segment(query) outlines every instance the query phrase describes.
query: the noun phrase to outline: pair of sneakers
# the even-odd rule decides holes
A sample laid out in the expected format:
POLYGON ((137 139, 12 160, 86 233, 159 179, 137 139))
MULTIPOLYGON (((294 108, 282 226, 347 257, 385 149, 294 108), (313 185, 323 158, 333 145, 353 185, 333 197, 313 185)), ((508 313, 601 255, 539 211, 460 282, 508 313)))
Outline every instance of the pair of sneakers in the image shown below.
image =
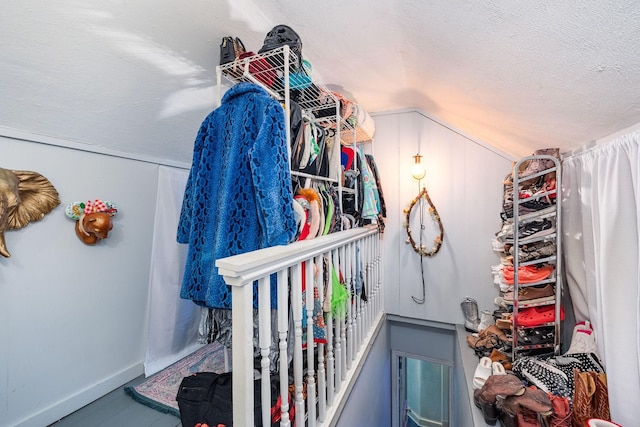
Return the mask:
MULTIPOLYGON (((546 236, 555 233, 556 229, 553 221, 546 218, 542 218, 520 224, 518 228, 518 238, 523 240, 526 239, 533 239, 539 237, 546 236)), ((497 233, 497 237, 502 241, 506 243, 510 243, 514 241, 513 234, 514 231, 512 223, 505 223, 501 231, 497 233)))
MULTIPOLYGON (((544 280, 548 278, 554 270, 553 265, 544 265, 540 267, 534 265, 518 266, 518 284, 530 284, 544 280)), ((504 266, 502 269, 502 273, 505 283, 510 285, 514 284, 515 276, 515 269, 511 266, 504 266)))
MULTIPOLYGON (((554 241, 546 241, 545 240, 521 246, 518 251, 518 258, 521 263, 536 259, 548 257, 556 255, 557 251, 556 245, 554 241)), ((515 255, 515 250, 512 245, 509 250, 509 255, 515 255)))
POLYGON ((492 375, 505 375, 506 373, 504 366, 500 362, 494 361, 489 357, 486 356, 481 358, 476 369, 474 373, 473 384, 473 388, 477 390, 482 388, 488 378, 492 375))
MULTIPOLYGON (((524 304, 532 304, 553 301, 555 298, 555 288, 549 283, 543 285, 524 287, 518 289, 518 301, 524 304)), ((503 301, 509 304, 513 305, 515 295, 514 291, 508 291, 503 296, 503 301)))
POLYGON ((555 227, 553 221, 546 218, 539 219, 529 222, 527 222, 519 226, 518 233, 518 237, 521 239, 525 239, 538 237, 547 235, 555 233, 555 227))

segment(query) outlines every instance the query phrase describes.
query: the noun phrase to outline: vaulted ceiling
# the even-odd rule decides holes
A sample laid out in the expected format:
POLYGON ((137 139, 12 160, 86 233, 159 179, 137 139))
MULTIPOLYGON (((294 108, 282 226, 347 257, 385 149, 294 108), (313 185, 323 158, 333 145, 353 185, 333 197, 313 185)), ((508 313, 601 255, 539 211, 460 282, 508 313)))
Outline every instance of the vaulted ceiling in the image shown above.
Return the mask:
POLYGON ((566 152, 640 122, 640 3, 633 0, 602 1, 452 0, 336 0, 314 1, 286 0, 191 0, 187 2, 149 0, 57 1, 20 0, 4 2, 0 16, 0 126, 85 144, 190 163, 193 140, 200 122, 217 104, 215 68, 219 60, 219 42, 224 35, 240 36, 248 50, 258 51, 267 32, 276 24, 286 24, 297 30, 303 41, 303 56, 313 64, 313 77, 359 103, 371 113, 414 108, 515 157, 527 155, 537 148, 559 147, 566 152))

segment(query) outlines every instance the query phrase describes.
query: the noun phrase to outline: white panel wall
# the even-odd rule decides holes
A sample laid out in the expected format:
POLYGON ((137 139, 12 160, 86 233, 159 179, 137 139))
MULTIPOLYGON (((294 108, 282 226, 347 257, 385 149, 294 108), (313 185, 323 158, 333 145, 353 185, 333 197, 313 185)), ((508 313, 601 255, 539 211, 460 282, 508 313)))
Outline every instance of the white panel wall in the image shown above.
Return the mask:
MULTIPOLYGON (((444 126, 417 112, 376 114, 375 157, 381 174, 387 209, 386 229, 384 234, 385 306, 387 312, 409 317, 460 324, 464 319, 460 306, 461 299, 468 295, 476 299, 481 309, 496 309, 493 301, 499 290, 493 283, 490 266, 499 262, 491 247, 491 238, 501 227, 500 213, 503 193, 502 181, 511 168, 511 159, 506 155, 444 126), (426 303, 416 304, 411 297, 422 298, 422 289, 420 257, 406 242, 407 236, 404 226, 404 210, 421 189, 409 173, 418 148, 422 154, 427 173, 424 183, 441 217, 445 232, 444 244, 437 256, 424 258, 426 303)), ((435 233, 426 242, 427 248, 431 248, 435 233)), ((431 217, 426 215, 426 227, 431 227, 431 217)))
POLYGON ((0 137, 0 168, 37 171, 47 177, 58 190, 62 203, 42 220, 20 230, 6 231, 6 244, 13 257, 0 259, 0 426, 42 426, 50 423, 141 374, 145 350, 149 268, 156 194, 157 165, 149 163, 0 137), (119 208, 110 237, 95 246, 86 246, 75 235, 74 222, 65 216, 64 209, 69 202, 97 198, 114 201, 119 208))

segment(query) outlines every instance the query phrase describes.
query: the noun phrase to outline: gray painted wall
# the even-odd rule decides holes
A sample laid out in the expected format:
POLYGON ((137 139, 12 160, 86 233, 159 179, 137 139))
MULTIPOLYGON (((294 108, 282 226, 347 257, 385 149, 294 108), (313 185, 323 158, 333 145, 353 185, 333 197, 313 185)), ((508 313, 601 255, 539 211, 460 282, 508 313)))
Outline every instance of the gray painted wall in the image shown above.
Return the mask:
POLYGON ((6 232, 6 243, 12 255, 9 259, 0 258, 0 426, 41 426, 49 424, 141 374, 146 344, 148 284, 156 193, 157 165, 149 163, 0 137, 0 167, 39 172, 50 180, 57 190, 63 203, 42 219, 22 229, 6 232), (114 226, 109 238, 94 246, 86 246, 75 236, 74 223, 64 213, 65 206, 71 202, 97 198, 116 202, 120 211, 113 217, 114 226))
MULTIPOLYGON (((494 283, 490 267, 500 261, 491 248, 491 239, 501 227, 500 213, 503 195, 503 179, 511 169, 511 159, 496 150, 457 132, 417 112, 376 114, 376 136, 373 148, 382 179, 384 194, 388 213, 383 242, 385 297, 385 308, 387 313, 408 317, 448 323, 460 323, 464 319, 459 303, 466 295, 475 298, 481 308, 493 309, 498 290, 494 283), (439 253, 423 260, 426 296, 424 305, 415 303, 411 296, 422 297, 422 289, 420 257, 406 242, 407 234, 403 226, 405 219, 404 210, 418 193, 421 187, 410 175, 413 157, 418 151, 422 154, 427 174, 420 184, 425 186, 440 215, 444 228, 444 242, 439 253)), ((427 248, 431 248, 435 232, 427 233, 427 248)), ((432 220, 426 215, 426 227, 432 227, 432 220)))
POLYGON ((391 362, 390 341, 390 331, 387 325, 383 325, 376 339, 364 364, 337 423, 337 427, 365 426, 370 427, 389 427, 391 423, 391 362))

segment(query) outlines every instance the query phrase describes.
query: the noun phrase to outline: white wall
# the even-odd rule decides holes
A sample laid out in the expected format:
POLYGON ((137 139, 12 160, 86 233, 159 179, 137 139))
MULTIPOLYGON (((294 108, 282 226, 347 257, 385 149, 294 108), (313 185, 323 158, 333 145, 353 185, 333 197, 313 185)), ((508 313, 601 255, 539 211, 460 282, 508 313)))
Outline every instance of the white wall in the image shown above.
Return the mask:
POLYGON ((141 374, 145 350, 149 268, 156 194, 157 165, 150 163, 18 140, 0 136, 0 168, 37 171, 52 181, 63 202, 43 219, 20 230, 7 231, 5 235, 11 258, 0 258, 0 426, 42 426, 54 421, 141 374), (114 227, 108 238, 95 246, 86 246, 75 235, 74 222, 65 216, 64 207, 71 202, 97 198, 116 202, 120 211, 113 217, 114 227))
MULTIPOLYGON (((494 285, 490 267, 500 261, 491 248, 491 239, 501 226, 500 214, 503 192, 502 181, 511 169, 511 159, 505 154, 438 123, 419 112, 375 114, 376 130, 374 146, 375 156, 381 175, 387 210, 386 228, 384 233, 385 307, 389 314, 450 323, 461 323, 464 319, 459 303, 466 295, 475 298, 481 309, 496 309, 493 300, 498 294, 498 288, 494 285), (420 257, 406 242, 407 235, 403 225, 405 219, 403 211, 419 191, 418 184, 410 175, 413 158, 419 148, 427 171, 424 183, 444 225, 445 236, 441 251, 433 257, 424 257, 426 300, 425 304, 416 304, 411 297, 422 297, 420 257)), ((430 249, 435 233, 425 243, 430 249)), ((431 218, 426 215, 427 226, 431 227, 431 218)))

